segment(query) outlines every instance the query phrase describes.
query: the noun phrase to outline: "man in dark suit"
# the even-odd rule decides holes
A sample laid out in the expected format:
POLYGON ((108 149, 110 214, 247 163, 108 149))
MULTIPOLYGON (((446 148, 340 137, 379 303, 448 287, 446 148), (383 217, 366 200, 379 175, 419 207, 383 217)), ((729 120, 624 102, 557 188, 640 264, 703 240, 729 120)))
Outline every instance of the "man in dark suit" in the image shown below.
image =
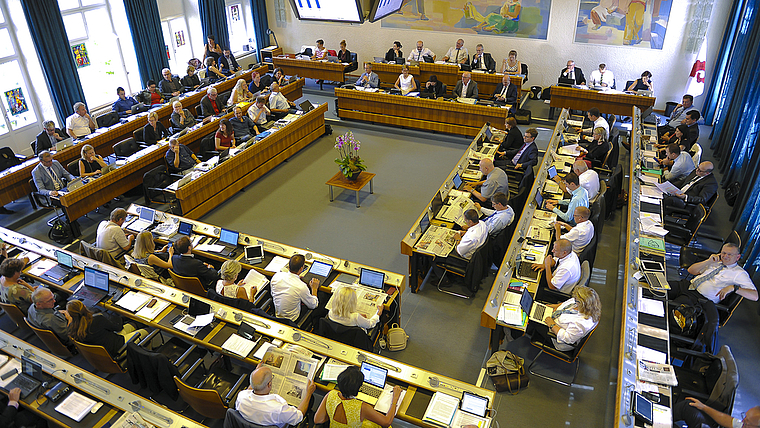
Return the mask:
POLYGON ((174 76, 168 68, 164 68, 162 71, 163 78, 158 84, 158 88, 164 98, 167 100, 171 99, 172 97, 179 96, 184 90, 184 88, 178 77, 174 76))
POLYGON ((219 98, 216 88, 212 87, 209 87, 206 92, 208 93, 201 99, 200 103, 202 111, 202 115, 205 117, 217 115, 223 112, 225 107, 219 98))
POLYGON ((524 141, 521 147, 517 149, 507 150, 504 159, 506 162, 506 166, 512 167, 524 171, 536 165, 538 160, 538 150, 534 141, 538 134, 538 131, 534 128, 528 128, 523 137, 524 141))
POLYGON ((189 237, 182 237, 173 244, 175 253, 172 257, 172 269, 177 275, 189 277, 197 277, 205 289, 211 288, 220 277, 218 271, 209 264, 201 262, 200 260, 194 258, 192 252, 192 246, 189 237))
POLYGON ((700 117, 699 111, 695 110, 691 110, 687 112, 686 116, 682 123, 688 127, 688 132, 685 136, 686 138, 682 144, 685 145, 686 149, 689 151, 693 144, 698 142, 699 136, 699 127, 697 123, 700 117))
POLYGON ((236 72, 241 69, 233 54, 231 53, 230 49, 224 49, 223 55, 219 57, 219 65, 222 73, 226 75, 230 75, 236 72))
POLYGON ((457 83, 455 88, 453 92, 455 97, 472 98, 478 98, 478 91, 477 82, 472 81, 470 72, 464 72, 462 76, 462 80, 457 83))
POLYGON ((498 84, 493 94, 493 98, 496 103, 502 105, 511 105, 510 111, 513 115, 516 107, 517 97, 517 90, 516 86, 511 84, 509 75, 504 75, 501 83, 498 84))
POLYGON ((48 150, 54 147, 56 143, 65 139, 69 138, 69 135, 64 131, 55 127, 54 121, 45 121, 43 124, 43 131, 37 135, 34 151, 35 155, 39 155, 42 151, 48 150))
POLYGON ((713 165, 710 161, 706 161, 699 164, 697 168, 689 174, 682 178, 673 181, 672 184, 681 190, 677 193, 663 197, 663 207, 666 214, 672 212, 674 208, 686 208, 688 204, 692 206, 705 203, 714 196, 718 189, 718 185, 717 181, 712 173, 713 165))
POLYGON ((575 67, 575 62, 572 60, 568 60, 566 68, 561 71, 560 78, 565 78, 574 79, 577 85, 585 85, 586 81, 581 68, 575 67))
POLYGON ((482 70, 491 72, 495 71, 496 66, 496 62, 492 57, 490 53, 484 53, 484 48, 482 44, 478 44, 476 47, 476 53, 473 57, 471 64, 472 70, 482 70))

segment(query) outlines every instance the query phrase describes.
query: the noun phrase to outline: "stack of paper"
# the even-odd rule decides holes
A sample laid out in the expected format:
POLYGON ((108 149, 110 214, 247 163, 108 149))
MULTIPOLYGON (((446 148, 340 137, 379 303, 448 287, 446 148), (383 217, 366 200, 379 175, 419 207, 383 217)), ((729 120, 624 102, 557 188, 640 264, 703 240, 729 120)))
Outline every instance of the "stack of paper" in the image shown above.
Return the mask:
POLYGON ((144 307, 151 300, 152 296, 142 292, 130 291, 121 297, 115 304, 131 312, 135 312, 144 307))
POLYGON ((64 415, 78 422, 79 422, 87 415, 97 402, 78 393, 75 391, 69 394, 59 405, 55 407, 55 410, 64 415))
POLYGON ((678 384, 675 372, 672 365, 655 363, 639 360, 637 374, 638 380, 670 386, 674 386, 678 384))
POLYGON ((459 403, 459 398, 437 391, 433 396, 423 416, 423 421, 437 426, 448 428, 451 424, 459 403))
POLYGON ((244 338, 236 334, 232 334, 225 342, 221 348, 227 351, 238 355, 244 358, 248 356, 255 346, 257 342, 252 341, 244 338))
POLYGON ((288 265, 289 259, 279 256, 275 256, 265 268, 266 271, 271 272, 278 272, 282 270, 288 265))

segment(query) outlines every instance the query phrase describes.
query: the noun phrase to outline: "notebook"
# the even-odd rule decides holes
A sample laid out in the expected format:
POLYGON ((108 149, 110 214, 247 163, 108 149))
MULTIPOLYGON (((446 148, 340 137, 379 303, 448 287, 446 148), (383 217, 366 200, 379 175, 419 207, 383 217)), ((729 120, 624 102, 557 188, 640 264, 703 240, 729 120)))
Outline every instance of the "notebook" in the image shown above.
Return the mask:
POLYGON ((173 243, 179 239, 184 236, 190 238, 192 235, 193 229, 193 225, 194 224, 182 221, 179 221, 179 225, 176 234, 169 239, 173 243))
POLYGON ((5 388, 8 391, 18 387, 21 391, 20 395, 22 399, 27 397, 41 385, 43 380, 43 376, 42 365, 22 356, 21 359, 22 372, 15 377, 5 388))
POLYGON ((228 257, 232 255, 237 247, 238 243, 239 236, 239 232, 234 231, 223 228, 221 228, 219 240, 215 243, 224 247, 221 251, 218 252, 218 253, 228 257))
POLYGON ((361 371, 364 376, 364 382, 360 388, 356 398, 365 402, 373 406, 377 403, 384 391, 385 387, 388 370, 384 368, 372 365, 366 362, 361 362, 361 371))
POLYGON ((144 207, 140 207, 139 218, 136 219, 129 223, 126 227, 127 230, 137 233, 139 233, 151 226, 155 220, 155 210, 144 207))
POLYGON ((82 301, 85 307, 89 308, 93 307, 107 295, 109 291, 109 276, 108 272, 101 271, 90 267, 85 267, 84 272, 84 280, 83 286, 78 289, 68 300, 78 300, 82 301))
POLYGON ((57 264, 43 273, 43 275, 51 279, 56 282, 61 282, 66 277, 74 272, 73 261, 73 257, 69 254, 63 251, 55 250, 56 256, 57 264))
POLYGON ((247 263, 253 264, 257 264, 263 262, 264 256, 263 245, 259 245, 247 246, 245 248, 245 258, 247 263))
POLYGON ((359 285, 365 286, 373 289, 382 291, 384 287, 384 281, 385 273, 365 268, 360 268, 359 285))
POLYGON ((531 298, 529 294, 531 306, 530 304, 529 320, 540 323, 546 325, 545 320, 546 317, 550 317, 553 313, 554 309, 542 303, 533 301, 532 297, 531 298))
POLYGON ((60 151, 68 147, 74 146, 73 145, 73 139, 70 137, 68 138, 60 141, 56 143, 56 148, 55 146, 56 151, 60 151))
POLYGON ((314 260, 311 265, 308 271, 302 278, 303 281, 308 284, 312 279, 318 279, 320 283, 324 283, 327 278, 330 274, 333 268, 333 265, 329 263, 317 260, 314 260))

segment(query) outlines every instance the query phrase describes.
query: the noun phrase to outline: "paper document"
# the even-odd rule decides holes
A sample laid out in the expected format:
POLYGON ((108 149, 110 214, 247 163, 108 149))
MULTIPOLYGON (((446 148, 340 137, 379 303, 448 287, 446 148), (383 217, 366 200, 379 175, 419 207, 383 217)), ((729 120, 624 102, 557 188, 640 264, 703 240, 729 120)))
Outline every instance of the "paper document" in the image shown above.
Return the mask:
POLYGON ((449 427, 452 421, 459 404, 459 398, 437 391, 433 396, 423 416, 423 421, 444 427, 449 427))
POLYGON ((75 391, 69 394, 59 405, 55 407, 55 410, 64 415, 78 422, 79 422, 87 415, 97 402, 75 391))
POLYGON ((198 246, 197 245, 196 249, 203 252, 213 252, 218 253, 224 250, 226 246, 215 244, 202 244, 198 246))
POLYGON ((669 428, 673 426, 673 420, 672 411, 670 407, 663 406, 658 404, 653 404, 653 428, 669 428))
POLYGON ((129 311, 134 312, 146 305, 152 298, 152 296, 141 292, 131 291, 121 297, 115 304, 129 311))
POLYGON ((666 181, 662 183, 657 183, 656 186, 659 189, 663 192, 669 194, 675 194, 682 193, 681 190, 670 182, 666 181))
POLYGON ((473 425, 479 428, 487 428, 490 426, 491 418, 482 418, 472 414, 465 412, 461 411, 461 409, 457 409, 451 424, 451 428, 459 428, 468 425, 473 425))
POLYGON ((657 185, 659 180, 655 177, 653 177, 648 175, 640 174, 639 179, 645 183, 652 185, 657 185))
POLYGON ((457 232, 446 228, 431 225, 415 245, 415 249, 422 253, 433 254, 442 257, 446 257, 454 248, 457 242, 456 238, 457 232))
POLYGON ((350 366, 349 365, 339 364, 331 364, 329 363, 324 365, 323 370, 321 376, 321 380, 326 381, 337 381, 337 376, 350 366))
POLYGON ((643 360, 661 364, 665 364, 667 357, 665 353, 639 345, 637 347, 637 355, 639 361, 643 360))
POLYGON ((50 269, 57 264, 57 260, 48 259, 44 259, 33 265, 29 272, 32 276, 42 276, 46 271, 50 269))
POLYGON ((521 307, 512 305, 501 305, 498 315, 498 321, 502 322, 509 325, 518 326, 523 326, 526 319, 521 307))
POLYGON ((643 360, 639 360, 637 374, 638 379, 649 382, 654 383, 671 386, 674 386, 678 384, 675 372, 672 365, 666 364, 661 364, 649 362, 643 360))
POLYGON ((644 324, 638 323, 638 329, 639 333, 645 335, 657 338, 664 340, 668 340, 669 335, 667 330, 654 327, 644 324))
POLYGON ((265 268, 264 270, 270 272, 278 272, 282 270, 288 265, 289 259, 284 257, 279 256, 275 256, 265 268))
POLYGON ((639 311, 655 316, 661 317, 665 317, 665 312, 664 305, 662 301, 645 298, 641 298, 639 301, 639 311))
POLYGON ((211 323, 214 319, 215 313, 210 313, 208 314, 198 315, 195 320, 188 326, 192 328, 197 328, 199 329, 211 323))
POLYGON ((651 186, 641 186, 640 189, 640 194, 648 197, 658 199, 662 199, 663 197, 662 191, 659 188, 651 186))
POLYGON ((561 155, 578 156, 580 155, 579 145, 577 144, 572 144, 574 145, 564 146, 557 149, 557 153, 561 155))
POLYGON ((146 305, 135 314, 148 320, 152 320, 156 318, 165 308, 169 306, 170 302, 169 301, 161 300, 157 299, 157 301, 152 308, 148 308, 146 305))
POLYGON ((269 342, 266 342, 259 348, 253 356, 253 358, 260 360, 261 360, 269 349, 278 346, 273 343, 269 342))
MULTIPOLYGON (((393 385, 386 384, 386 385, 377 402, 374 407, 376 411, 386 414, 390 409, 392 399, 393 389, 393 385)), ((396 412, 397 412, 406 394, 406 390, 402 389, 398 400, 396 406, 396 412)))
POLYGON ((238 355, 244 358, 248 356, 255 346, 257 342, 243 338, 237 334, 232 334, 225 342, 221 348, 227 351, 238 355))
POLYGON ((272 382, 272 393, 279 394, 285 401, 294 406, 299 405, 306 391, 307 380, 313 379, 317 369, 319 361, 316 359, 306 357, 295 352, 290 352, 283 349, 275 348, 270 348, 263 357, 262 363, 270 366, 274 376, 272 382))

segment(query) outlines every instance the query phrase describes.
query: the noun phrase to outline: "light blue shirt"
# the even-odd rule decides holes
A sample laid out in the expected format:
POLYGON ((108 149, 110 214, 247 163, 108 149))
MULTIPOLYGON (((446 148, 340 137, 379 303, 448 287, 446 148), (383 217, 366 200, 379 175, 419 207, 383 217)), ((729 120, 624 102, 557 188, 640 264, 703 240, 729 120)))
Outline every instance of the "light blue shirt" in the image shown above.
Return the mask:
POLYGON ((493 236, 496 235, 509 225, 511 224, 514 218, 514 210, 509 206, 504 210, 500 211, 486 208, 481 208, 481 212, 488 217, 481 220, 486 223, 489 235, 493 236))
POLYGON ((565 222, 572 225, 575 225, 574 218, 574 209, 580 206, 587 207, 589 206, 588 192, 584 187, 580 186, 575 190, 570 193, 572 198, 561 200, 557 203, 560 205, 568 205, 567 212, 563 212, 556 207, 552 211, 565 222))
POLYGON ((695 168, 692 157, 690 156, 688 152, 682 151, 675 160, 669 171, 665 171, 663 174, 664 179, 668 181, 672 181, 689 175, 695 168))
POLYGON ((364 72, 356 82, 356 85, 368 87, 373 88, 377 88, 379 85, 379 77, 376 73, 372 72, 368 74, 368 73, 364 72), (368 76, 368 81, 366 84, 363 80, 365 76, 368 76))

